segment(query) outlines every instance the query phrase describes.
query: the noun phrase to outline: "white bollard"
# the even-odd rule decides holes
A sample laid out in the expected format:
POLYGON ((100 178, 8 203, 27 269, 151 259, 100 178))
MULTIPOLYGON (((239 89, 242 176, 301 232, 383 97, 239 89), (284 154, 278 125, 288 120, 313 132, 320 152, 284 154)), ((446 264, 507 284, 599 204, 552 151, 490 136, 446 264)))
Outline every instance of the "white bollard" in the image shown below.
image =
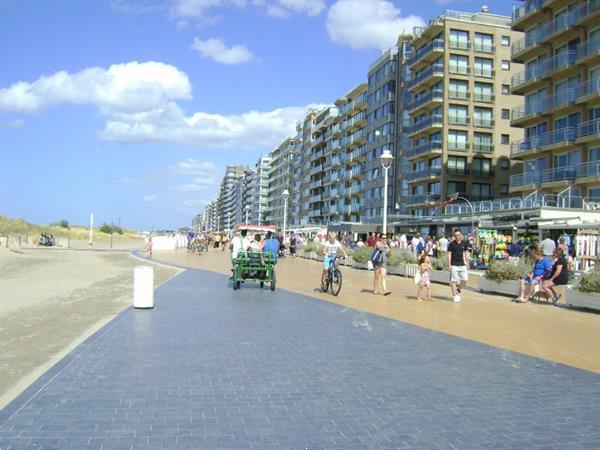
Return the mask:
POLYGON ((134 303, 134 308, 146 309, 150 309, 154 308, 154 299, 153 276, 153 267, 149 266, 136 266, 134 269, 134 287, 133 291, 134 303))

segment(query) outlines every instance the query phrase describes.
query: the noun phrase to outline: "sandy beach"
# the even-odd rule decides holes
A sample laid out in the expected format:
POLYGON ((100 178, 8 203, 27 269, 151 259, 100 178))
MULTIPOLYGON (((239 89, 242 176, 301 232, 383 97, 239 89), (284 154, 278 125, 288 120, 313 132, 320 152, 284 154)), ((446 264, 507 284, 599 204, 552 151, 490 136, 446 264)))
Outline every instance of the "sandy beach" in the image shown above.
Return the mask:
MULTIPOLYGON (((61 358, 132 303, 133 267, 149 263, 131 256, 131 250, 143 247, 143 241, 116 241, 112 251, 104 242, 93 250, 86 248, 84 243, 75 243, 74 247, 81 249, 35 248, 22 248, 19 253, 0 247, 0 343, 0 409, 8 403, 61 358)), ((177 274, 181 270, 154 263, 155 288, 177 274)))

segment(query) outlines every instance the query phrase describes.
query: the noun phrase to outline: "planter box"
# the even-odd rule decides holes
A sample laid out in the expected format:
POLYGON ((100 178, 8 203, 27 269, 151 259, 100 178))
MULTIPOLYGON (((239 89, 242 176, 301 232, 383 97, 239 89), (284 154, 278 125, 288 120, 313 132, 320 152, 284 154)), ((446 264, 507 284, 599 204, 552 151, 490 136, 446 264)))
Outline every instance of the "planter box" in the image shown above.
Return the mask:
POLYGON ((519 281, 515 280, 505 280, 498 283, 498 282, 492 280, 488 280, 485 276, 480 276, 478 286, 479 290, 485 292, 492 292, 510 296, 517 297, 519 293, 519 281))
POLYGON ((320 255, 316 255, 316 260, 322 262, 324 260, 324 256, 320 255))
POLYGON ((358 269, 368 270, 368 264, 367 262, 363 263, 361 263, 354 261, 353 264, 353 268, 358 269))
POLYGON ((582 292, 574 288, 564 288, 566 298, 565 300, 567 304, 576 307, 587 308, 591 309, 600 310, 600 294, 596 293, 588 293, 582 292))
POLYGON ((313 259, 317 260, 317 256, 316 252, 309 252, 308 257, 308 258, 312 260, 313 259))
POLYGON ((399 275, 404 276, 405 270, 406 269, 400 266, 401 265, 397 265, 395 266, 388 266, 387 269, 387 273, 393 275, 399 275))
POLYGON ((430 277, 432 282, 434 282, 448 284, 450 283, 450 271, 432 270, 431 273, 430 277))
POLYGON ((408 277, 414 277, 416 273, 418 270, 418 265, 416 264, 404 264, 404 271, 405 269, 404 275, 408 277))

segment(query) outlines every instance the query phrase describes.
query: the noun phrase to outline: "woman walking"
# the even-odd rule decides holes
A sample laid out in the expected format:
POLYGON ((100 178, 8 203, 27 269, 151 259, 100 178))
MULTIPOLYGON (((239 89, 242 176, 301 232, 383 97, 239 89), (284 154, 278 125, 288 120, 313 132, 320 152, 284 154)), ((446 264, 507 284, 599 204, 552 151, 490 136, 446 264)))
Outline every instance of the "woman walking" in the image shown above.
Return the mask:
POLYGON ((381 294, 385 296, 392 294, 387 289, 386 283, 387 267, 387 260, 391 252, 390 248, 387 245, 386 238, 382 237, 375 245, 375 249, 372 255, 371 262, 372 260, 374 272, 373 289, 374 294, 379 294, 379 285, 380 283, 383 289, 381 294))

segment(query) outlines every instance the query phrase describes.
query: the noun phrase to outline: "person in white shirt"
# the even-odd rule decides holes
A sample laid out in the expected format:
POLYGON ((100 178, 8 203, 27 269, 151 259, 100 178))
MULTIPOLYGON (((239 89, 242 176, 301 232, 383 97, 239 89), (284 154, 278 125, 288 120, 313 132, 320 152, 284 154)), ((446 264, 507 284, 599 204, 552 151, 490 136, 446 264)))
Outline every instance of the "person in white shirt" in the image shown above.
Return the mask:
POLYGON ((347 257, 347 253, 340 242, 337 239, 337 234, 334 232, 330 232, 327 240, 323 245, 323 253, 324 257, 323 262, 322 281, 322 285, 324 285, 327 274, 331 260, 336 256, 340 249, 346 258, 347 257))
POLYGON ((416 254, 417 252, 417 247, 420 240, 418 232, 417 235, 413 236, 413 237, 411 241, 411 248, 413 253, 416 254))
POLYGON ((408 246, 407 238, 405 233, 402 233, 399 240, 399 247, 402 249, 406 249, 408 246))
POLYGON ((443 233, 438 241, 438 252, 442 253, 446 253, 448 250, 448 240, 443 233))
POLYGON ((232 243, 232 247, 231 256, 232 262, 236 259, 240 251, 246 251, 250 244, 250 240, 247 237, 247 230, 241 230, 240 235, 233 238, 232 243))

